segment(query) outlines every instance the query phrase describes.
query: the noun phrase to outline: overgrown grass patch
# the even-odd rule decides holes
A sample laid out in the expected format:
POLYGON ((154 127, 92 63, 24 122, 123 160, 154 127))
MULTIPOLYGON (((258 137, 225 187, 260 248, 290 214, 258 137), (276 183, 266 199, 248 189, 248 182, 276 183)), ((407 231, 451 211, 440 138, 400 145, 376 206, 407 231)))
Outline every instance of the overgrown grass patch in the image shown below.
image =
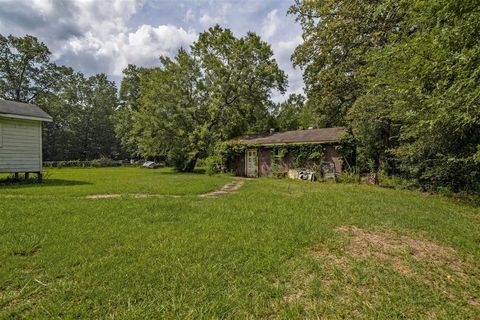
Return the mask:
POLYGON ((223 175, 176 174, 168 170, 145 170, 134 168, 108 168, 104 169, 70 169, 52 170, 49 178, 69 182, 64 184, 48 181, 43 185, 2 185, 0 191, 0 317, 125 318, 314 318, 478 318, 480 223, 480 209, 440 197, 426 197, 413 192, 354 185, 325 184, 273 179, 251 179, 233 194, 216 198, 197 197, 202 193, 219 189, 234 178, 223 175), (434 245, 448 253, 418 259, 410 241, 434 245), (85 195, 141 193, 176 195, 181 197, 124 197, 90 200, 85 195), (375 246, 370 237, 386 240, 386 246, 375 246), (451 265, 451 257, 462 266, 460 274, 451 265))

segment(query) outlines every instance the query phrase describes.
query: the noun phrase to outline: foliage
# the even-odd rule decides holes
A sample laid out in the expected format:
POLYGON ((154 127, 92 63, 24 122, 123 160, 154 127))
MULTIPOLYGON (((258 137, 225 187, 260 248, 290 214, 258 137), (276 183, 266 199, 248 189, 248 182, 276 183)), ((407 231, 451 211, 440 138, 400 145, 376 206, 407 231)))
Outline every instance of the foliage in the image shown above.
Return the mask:
POLYGON ((276 108, 275 121, 275 127, 280 131, 285 131, 301 129, 307 129, 301 125, 305 122, 304 118, 305 116, 303 112, 305 101, 305 97, 301 95, 296 94, 292 94, 288 97, 287 101, 277 104, 276 108))
POLYGON ((228 140, 230 141, 225 141, 217 143, 214 148, 214 156, 218 157, 220 161, 219 163, 225 168, 234 168, 235 166, 237 157, 245 155, 245 151, 247 150, 247 146, 238 142, 234 140, 228 140))
POLYGON ((200 34, 198 41, 193 44, 190 53, 181 49, 173 59, 161 57, 161 67, 148 70, 140 76, 140 110, 135 114, 132 134, 138 138, 138 153, 146 158, 165 155, 175 163, 175 168, 180 171, 192 171, 198 158, 202 158, 212 153, 215 144, 249 132, 264 132, 271 127, 269 109, 272 105, 270 97, 273 90, 285 91, 286 78, 273 58, 273 53, 269 45, 261 40, 255 33, 249 33, 241 38, 235 38, 230 30, 216 26, 200 34))
POLYGON ((54 94, 41 93, 35 102, 53 117, 53 122, 44 124, 44 160, 51 160, 72 159, 89 160, 99 158, 103 156, 112 157, 118 157, 118 144, 114 130, 113 117, 117 103, 116 90, 115 84, 107 79, 104 74, 94 75, 87 79, 80 73, 74 73, 58 84, 62 89, 54 94))
POLYGON ((345 131, 341 136, 338 145, 335 146, 335 149, 338 151, 342 158, 342 171, 354 171, 357 167, 361 168, 362 166, 357 164, 357 143, 353 134, 349 131, 345 131))
POLYGON ((162 67, 143 71, 140 80, 140 89, 142 93, 140 100, 140 109, 134 113, 133 134, 137 142, 138 153, 144 157, 155 157, 166 156, 173 165, 179 170, 184 170, 192 152, 191 145, 195 143, 195 128, 198 121, 202 121, 201 110, 204 106, 200 99, 199 92, 196 87, 200 74, 200 70, 190 55, 185 50, 180 50, 177 56, 173 59, 165 57, 161 58, 162 67))
MULTIPOLYGON (((371 49, 369 63, 365 68, 365 73, 377 75, 370 81, 369 86, 378 89, 370 91, 366 98, 384 101, 388 97, 388 107, 384 113, 388 122, 396 124, 394 132, 386 136, 391 144, 383 147, 397 159, 399 168, 407 178, 416 179, 424 188, 432 190, 442 186, 457 191, 462 189, 479 191, 480 171, 474 162, 474 155, 480 142, 480 66, 478 58, 480 50, 478 39, 480 8, 477 1, 462 1, 441 0, 433 2, 417 1, 409 3, 401 27, 402 32, 391 39, 389 45, 381 49, 371 49)), ((383 106, 379 103, 372 103, 372 114, 379 114, 383 106)))
POLYGON ((311 115, 310 123, 306 126, 323 127, 330 127, 346 124, 345 115, 357 98, 363 93, 365 84, 357 78, 358 71, 365 63, 367 51, 373 46, 383 46, 389 33, 394 32, 399 19, 398 9, 399 5, 392 2, 390 6, 385 6, 383 0, 375 0, 371 1, 357 0, 339 2, 333 0, 321 1, 295 0, 289 11, 302 26, 304 42, 297 47, 292 58, 294 64, 301 67, 304 72, 303 76, 308 100, 304 109, 311 115))
POLYGON ((17 37, 10 35, 6 37, 0 34, 0 98, 10 100, 29 102, 33 102, 38 95, 42 93, 50 92, 55 89, 57 82, 63 78, 66 74, 70 74, 72 70, 66 67, 59 67, 49 61, 51 54, 46 45, 38 41, 35 37, 28 35, 24 37, 17 37))
POLYGON ((42 165, 46 168, 77 168, 100 167, 117 167, 122 165, 121 161, 116 161, 111 159, 105 158, 99 158, 101 159, 96 159, 89 161, 76 160, 54 161, 44 161, 42 165))
POLYGON ((0 35, 0 98, 35 103, 53 117, 53 122, 43 124, 43 159, 48 160, 94 159, 102 156, 113 157, 119 157, 119 146, 114 134, 113 116, 117 103, 117 94, 115 84, 107 79, 106 75, 100 74, 85 78, 83 74, 74 72, 71 68, 56 65, 50 62, 50 53, 47 47, 33 36, 17 37, 11 35, 7 37, 0 35))
POLYGON ((223 161, 222 157, 218 155, 210 155, 212 156, 208 156, 205 160, 206 172, 209 176, 210 175, 216 174, 224 172, 224 168, 223 161))
POLYGON ((119 92, 118 107, 115 112, 114 116, 115 132, 117 137, 120 141, 122 148, 121 152, 125 157, 138 155, 137 140, 137 135, 133 133, 134 114, 139 111, 140 107, 139 103, 140 103, 139 99, 141 95, 140 80, 141 73, 146 69, 129 64, 123 71, 123 76, 119 92))
POLYGON ((297 48, 293 57, 294 62, 303 68, 308 100, 305 109, 311 108, 321 125, 344 124, 351 128, 357 145, 356 163, 361 171, 381 171, 414 180, 425 189, 449 188, 453 191, 467 190, 479 192, 480 171, 476 160, 480 138, 480 70, 479 53, 480 7, 475 0, 396 1, 386 0, 342 2, 334 1, 297 1, 290 10, 303 27, 305 42, 297 48))
POLYGON ((286 144, 288 145, 277 146, 273 146, 271 150, 274 157, 277 161, 284 158, 288 156, 292 159, 295 168, 300 169, 311 166, 314 163, 319 161, 324 157, 326 149, 326 145, 318 144, 286 144))

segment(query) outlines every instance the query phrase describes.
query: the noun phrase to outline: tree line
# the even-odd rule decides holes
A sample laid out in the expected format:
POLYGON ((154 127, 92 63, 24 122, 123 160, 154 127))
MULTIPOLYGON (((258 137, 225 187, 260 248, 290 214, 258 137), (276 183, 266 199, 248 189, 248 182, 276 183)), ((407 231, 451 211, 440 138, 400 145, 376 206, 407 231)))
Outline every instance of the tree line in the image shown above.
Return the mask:
POLYGON ((448 188, 454 191, 469 190, 480 191, 480 3, 475 0, 387 0, 313 1, 295 0, 289 11, 302 26, 304 42, 296 48, 292 58, 294 64, 303 68, 307 99, 299 114, 308 113, 311 117, 304 117, 304 126, 344 126, 349 129, 356 144, 356 171, 382 171, 412 180, 427 189, 448 188))
POLYGON ((271 128, 291 130, 321 127, 344 126, 349 133, 342 139, 350 146, 341 148, 349 159, 347 168, 353 172, 382 172, 411 180, 426 189, 448 188, 454 191, 480 191, 480 6, 476 0, 387 0, 317 1, 295 0, 289 10, 303 29, 303 41, 293 53, 292 62, 303 70, 305 95, 291 95, 282 103, 272 102, 272 94, 276 91, 284 93, 287 87, 287 78, 274 59, 270 45, 251 32, 242 37, 235 37, 232 32, 217 25, 200 34, 198 40, 187 50, 182 48, 172 57, 161 56, 159 67, 147 68, 131 65, 125 68, 119 91, 103 74, 87 77, 69 68, 51 63, 48 48, 33 37, 0 37, 0 96, 7 99, 35 102, 54 117, 54 122, 45 126, 45 158, 50 160, 136 157, 167 160, 180 171, 192 171, 198 160, 213 154, 217 143, 246 134, 265 133, 271 128))
POLYGON ((86 160, 97 159, 101 157, 120 157, 122 151, 114 130, 113 116, 117 107, 117 90, 115 84, 103 74, 98 74, 87 78, 81 72, 76 72, 71 68, 57 65, 50 61, 51 53, 45 44, 39 42, 37 38, 28 35, 24 37, 4 36, 0 35, 0 98, 5 99, 36 104, 53 117, 53 122, 45 123, 43 127, 43 154, 45 160, 86 160))
POLYGON ((51 115, 54 121, 44 125, 44 160, 89 160, 105 157, 120 159, 124 158, 165 159, 179 171, 194 171, 197 160, 212 154, 216 143, 242 135, 264 132, 275 126, 275 114, 276 104, 270 99, 274 90, 284 94, 287 84, 287 78, 274 59, 270 45, 251 32, 240 38, 234 36, 232 32, 217 25, 200 34, 198 39, 188 50, 181 48, 173 58, 161 56, 159 67, 147 68, 129 65, 124 69, 120 89, 103 74, 88 77, 65 66, 58 66, 50 61, 51 53, 45 45, 32 36, 19 37, 9 36, 0 36, 0 98, 35 103, 51 115))
POLYGON ((161 66, 154 68, 139 68, 132 65, 125 69, 120 91, 121 100, 116 127, 117 133, 130 152, 145 157, 166 157, 175 168, 181 171, 192 171, 195 167, 197 160, 213 154, 216 143, 250 133, 264 132, 273 126, 274 118, 272 114, 274 107, 271 96, 274 89, 284 93, 287 82, 286 76, 273 58, 273 53, 269 45, 253 32, 241 38, 235 37, 230 30, 216 26, 200 34, 198 39, 188 51, 181 48, 173 58, 160 57, 161 66))

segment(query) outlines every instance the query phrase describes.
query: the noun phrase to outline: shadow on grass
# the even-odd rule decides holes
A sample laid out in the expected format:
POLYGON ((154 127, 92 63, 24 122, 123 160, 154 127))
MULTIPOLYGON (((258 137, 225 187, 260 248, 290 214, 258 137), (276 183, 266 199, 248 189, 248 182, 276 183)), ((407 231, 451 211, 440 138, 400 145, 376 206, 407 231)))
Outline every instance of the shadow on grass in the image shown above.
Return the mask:
MULTIPOLYGON (((156 173, 163 175, 179 175, 198 174, 206 174, 206 169, 204 168, 197 168, 192 172, 188 172, 176 171, 173 169, 170 171, 157 171, 156 173)), ((148 169, 151 170, 157 170, 155 169, 148 169)))
POLYGON ((42 183, 38 183, 35 179, 30 179, 29 181, 19 180, 21 181, 16 181, 5 179, 0 180, 0 188, 6 188, 10 187, 19 188, 42 187, 47 186, 68 186, 89 185, 93 184, 89 182, 69 180, 57 179, 44 179, 42 183))

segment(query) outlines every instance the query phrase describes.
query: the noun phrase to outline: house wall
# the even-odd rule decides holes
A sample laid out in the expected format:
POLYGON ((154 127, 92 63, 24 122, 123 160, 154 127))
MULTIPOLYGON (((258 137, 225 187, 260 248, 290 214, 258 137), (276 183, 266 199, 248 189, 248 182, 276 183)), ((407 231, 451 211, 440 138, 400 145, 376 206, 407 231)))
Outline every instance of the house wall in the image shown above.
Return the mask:
POLYGON ((258 175, 261 176, 269 176, 271 171, 271 164, 272 156, 271 149, 262 148, 258 148, 258 175))
MULTIPOLYGON (((272 154, 272 149, 265 147, 261 147, 257 149, 258 151, 258 176, 268 176, 271 174, 272 154)), ((336 150, 334 144, 326 146, 324 161, 328 161, 335 164, 335 169, 336 173, 340 173, 342 171, 341 164, 341 156, 337 150, 336 150)), ((285 158, 278 162, 278 171, 287 171, 295 168, 294 160, 290 155, 286 155, 285 158)), ((246 176, 245 165, 245 155, 237 157, 235 164, 235 174, 239 176, 246 176)), ((307 161, 304 165, 305 169, 312 169, 314 162, 312 161, 307 161)))
POLYGON ((341 162, 341 157, 340 153, 336 150, 335 146, 327 146, 325 154, 325 161, 333 162, 335 165, 335 169, 336 173, 341 173, 342 169, 341 162))
POLYGON ((236 157, 235 163, 234 166, 235 175, 238 176, 246 176, 246 169, 245 164, 246 166, 245 159, 246 161, 244 153, 243 155, 236 157))
POLYGON ((10 173, 19 172, 42 172, 42 138, 41 121, 36 121, 12 119, 0 117, 0 172, 10 173))

